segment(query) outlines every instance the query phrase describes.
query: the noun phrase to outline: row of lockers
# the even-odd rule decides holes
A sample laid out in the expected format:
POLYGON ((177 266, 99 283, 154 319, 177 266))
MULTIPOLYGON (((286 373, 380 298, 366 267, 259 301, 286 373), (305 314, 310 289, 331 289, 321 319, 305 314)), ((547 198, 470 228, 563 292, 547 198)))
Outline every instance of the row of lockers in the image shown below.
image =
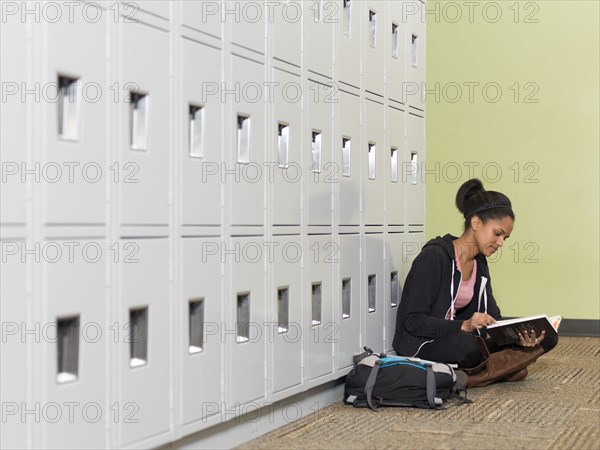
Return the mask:
POLYGON ((232 418, 245 405, 257 406, 279 400, 345 374, 352 364, 352 356, 365 345, 378 350, 391 350, 396 313, 407 268, 422 244, 423 232, 355 235, 277 236, 268 244, 263 238, 234 238, 219 252, 212 251, 219 242, 206 238, 181 238, 175 242, 180 256, 174 267, 176 275, 175 290, 170 279, 170 239, 139 239, 119 243, 136 249, 114 264, 114 249, 102 240, 80 240, 82 246, 100 245, 103 251, 92 260, 76 253, 74 260, 43 261, 33 267, 33 254, 7 257, 2 266, 2 342, 3 448, 39 447, 54 448, 122 447, 134 445, 155 446, 232 418), (35 301, 29 298, 28 272, 33 270, 35 301))
MULTIPOLYGON (((26 24, 9 20, 3 27, 3 42, 11 42, 2 50, 2 78, 4 82, 3 179, 8 187, 2 195, 2 223, 25 224, 27 184, 39 183, 43 200, 42 222, 49 224, 102 224, 106 222, 105 197, 108 184, 119 191, 118 223, 126 225, 169 225, 170 186, 180 192, 182 225, 222 225, 221 208, 226 208, 225 221, 233 225, 265 225, 265 214, 269 224, 300 225, 300 211, 306 209, 308 225, 331 225, 333 220, 343 225, 424 224, 424 201, 421 177, 413 176, 424 159, 424 113, 405 104, 389 101, 364 89, 355 90, 338 82, 328 88, 327 79, 304 69, 296 73, 253 60, 243 53, 235 54, 180 36, 171 44, 169 34, 145 23, 118 23, 113 48, 107 45, 108 34, 89 22, 41 24, 28 41, 26 24), (32 57, 39 52, 45 53, 44 63, 32 57), (140 50, 142 45, 152 48, 152 55, 140 50), (174 66, 163 61, 176 60, 174 66)), ((386 10, 393 7, 386 2, 356 2, 362 8, 371 3, 386 10)), ((359 65, 338 72, 360 74, 359 65)), ((320 37, 320 56, 335 45, 324 46, 320 37)), ((404 76, 390 77, 388 83, 402 83, 404 76)), ((266 42, 283 42, 287 39, 271 39, 266 42)))

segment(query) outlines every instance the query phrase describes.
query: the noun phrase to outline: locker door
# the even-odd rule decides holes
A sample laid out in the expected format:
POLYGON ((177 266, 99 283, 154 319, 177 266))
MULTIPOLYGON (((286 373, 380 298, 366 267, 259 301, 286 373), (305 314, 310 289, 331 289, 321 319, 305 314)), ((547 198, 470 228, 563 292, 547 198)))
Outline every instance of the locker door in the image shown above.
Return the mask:
POLYGON ((383 234, 367 234, 365 238, 365 250, 366 262, 365 267, 366 271, 365 286, 361 308, 364 312, 366 318, 365 323, 365 345, 373 349, 378 348, 383 348, 384 330, 384 306, 383 302, 384 294, 383 260, 384 254, 383 234))
POLYGON ((182 139, 181 157, 182 171, 182 224, 187 225, 219 225, 221 220, 221 190, 223 186, 221 169, 223 161, 221 131, 222 104, 220 92, 221 86, 220 54, 218 50, 186 39, 182 39, 183 63, 182 79, 183 100, 177 105, 184 110, 184 119, 179 128, 182 139))
POLYGON ((230 134, 231 148, 229 154, 229 160, 226 166, 226 170, 231 171, 226 175, 226 181, 231 187, 230 213, 232 225, 262 225, 264 221, 264 191, 265 169, 264 161, 265 155, 264 116, 265 112, 264 99, 266 94, 264 90, 264 65, 232 55, 232 89, 239 89, 240 94, 237 98, 232 95, 226 96, 229 118, 224 127, 230 134))
POLYGON ((386 155, 384 144, 384 109, 383 105, 367 100, 366 103, 366 129, 367 140, 361 152, 365 167, 363 174, 365 181, 365 223, 368 225, 383 225, 384 189, 384 159, 386 155))
POLYGON ((334 148, 337 153, 336 158, 339 183, 339 224, 344 225, 360 225, 360 184, 363 162, 361 157, 360 110, 360 99, 353 95, 340 91, 341 106, 340 111, 340 128, 341 134, 334 143, 334 148))
POLYGON ((299 386, 302 382, 302 337, 303 323, 302 319, 301 270, 302 251, 299 236, 274 237, 274 264, 270 265, 273 272, 273 285, 268 295, 272 329, 268 331, 273 337, 273 341, 268 343, 271 347, 272 357, 270 369, 272 384, 272 391, 276 393, 295 386, 299 386))
POLYGON ((273 23, 271 40, 273 44, 273 59, 283 61, 292 65, 299 67, 301 66, 301 47, 302 17, 303 10, 301 1, 287 1, 274 4, 272 17, 273 23))
POLYGON ((340 42, 340 55, 339 62, 340 66, 339 75, 339 80, 342 82, 358 88, 360 87, 360 76, 361 70, 360 65, 361 51, 361 47, 363 36, 363 22, 364 24, 361 1, 355 0, 343 0, 340 9, 340 14, 338 15, 341 25, 338 25, 338 34, 340 42))
POLYGON ((167 239, 138 239, 119 242, 127 255, 119 265, 119 281, 120 287, 116 328, 112 337, 117 336, 116 343, 118 359, 117 369, 118 373, 117 401, 123 415, 127 415, 131 420, 122 420, 117 424, 120 438, 119 446, 126 446, 169 432, 171 420, 170 415, 171 381, 171 324, 169 282, 169 243, 167 239))
POLYGON ((28 319, 26 291, 27 287, 27 264, 22 262, 19 249, 25 245, 25 241, 18 240, 10 241, 3 240, 0 244, 6 253, 6 258, 0 266, 0 277, 2 281, 0 285, 2 300, 0 304, 3 340, 0 355, 0 389, 4 416, 0 436, 1 448, 27 448, 28 428, 33 420, 23 421, 21 416, 22 406, 26 405, 28 409, 33 409, 33 405, 23 403, 31 396, 27 378, 24 374, 28 373, 33 369, 28 362, 31 358, 31 346, 36 342, 36 337, 27 333, 25 340, 22 334, 24 330, 36 330, 33 321, 28 319), (13 251, 18 252, 12 256, 7 256, 13 251))
POLYGON ((405 166, 406 170, 403 170, 403 175, 405 182, 407 213, 407 221, 409 225, 425 225, 425 187, 423 171, 425 167, 425 151, 424 147, 425 135, 425 119, 420 117, 409 114, 407 117, 407 146, 405 160, 405 166))
POLYGON ((77 241, 44 241, 44 281, 45 313, 42 328, 47 330, 43 344, 43 405, 60 405, 54 409, 48 407, 42 425, 43 445, 52 448, 95 448, 106 445, 105 418, 111 413, 105 400, 107 395, 105 381, 108 375, 107 335, 109 331, 106 322, 105 268, 106 246, 104 239, 77 241), (67 246, 72 243, 78 244, 69 256, 67 246), (72 416, 65 405, 73 404, 72 416))
POLYGON ((284 71, 275 70, 276 97, 273 105, 275 126, 273 134, 270 138, 272 151, 269 159, 273 172, 273 193, 272 216, 274 225, 301 225, 301 195, 303 167, 302 162, 301 91, 301 79, 284 71))
POLYGON ((408 104, 420 110, 425 110, 424 93, 426 54, 426 33, 425 14, 421 13, 425 6, 422 2, 414 2, 414 6, 419 9, 413 12, 411 8, 411 14, 407 14, 405 45, 406 51, 406 74, 405 99, 408 104))
POLYGON ((388 112, 387 125, 388 144, 387 153, 383 154, 386 174, 385 181, 387 185, 386 190, 386 211, 388 224, 393 225, 401 225, 405 223, 404 183, 403 175, 406 179, 405 170, 413 170, 406 166, 404 158, 405 152, 405 114, 403 111, 389 107, 387 111, 388 112))
POLYGON ((339 293, 336 322, 339 323, 338 358, 338 370, 353 365, 353 355, 360 351, 361 347, 360 337, 362 312, 361 297, 362 287, 360 257, 360 235, 340 235, 340 260, 339 265, 340 269, 339 278, 335 287, 339 293))
POLYGON ((133 4, 134 8, 130 11, 125 10, 130 13, 134 17, 135 13, 138 9, 149 12, 155 15, 163 18, 168 20, 170 17, 170 2, 164 1, 154 1, 142 0, 144 1, 139 1, 133 4))
POLYGON ((111 93, 119 96, 119 113, 120 171, 124 181, 119 183, 120 201, 120 220, 121 224, 144 225, 166 225, 169 221, 168 213, 169 195, 169 163, 170 135, 169 131, 170 99, 169 65, 163 63, 169 59, 169 34, 141 23, 128 23, 122 27, 121 54, 121 74, 115 90, 111 93), (152 49, 152 58, 145 52, 140 51, 139 42, 152 49))
POLYGON ((332 263, 339 259, 338 248, 331 236, 308 236, 308 242, 309 246, 304 253, 309 260, 307 264, 308 269, 305 285, 306 292, 304 299, 306 324, 305 334, 307 341, 307 351, 305 363, 307 368, 306 374, 309 381, 333 373, 333 345, 338 338, 338 322, 333 319, 333 308, 332 263))
POLYGON ((386 275, 384 279, 385 289, 384 301, 386 334, 385 335, 385 352, 389 352, 393 351, 392 344, 395 331, 396 318, 399 305, 406 276, 406 267, 404 261, 403 246, 404 248, 404 233, 391 233, 387 235, 386 244, 386 275))
POLYGON ((233 247, 239 257, 239 264, 232 258, 228 258, 229 269, 226 273, 226 281, 231 287, 231 294, 226 303, 225 317, 231 320, 225 322, 228 351, 228 364, 226 368, 226 399, 228 407, 262 399, 265 395, 265 376, 264 363, 266 356, 265 348, 266 324, 264 283, 265 279, 264 261, 266 256, 263 237, 232 238, 233 247))
POLYGON ((307 31, 306 46, 308 70, 322 75, 329 78, 333 78, 333 38, 334 24, 339 20, 340 10, 340 2, 320 0, 310 0, 303 3, 303 17, 305 18, 307 31))
POLYGON ((182 20, 182 24, 187 27, 197 30, 220 39, 222 38, 221 26, 222 22, 221 2, 205 1, 185 1, 181 2, 182 20))
POLYGON ((180 402, 182 413, 182 426, 219 412, 221 408, 221 393, 222 374, 221 367, 223 351, 222 346, 221 326, 223 322, 221 316, 222 291, 221 286, 221 257, 215 250, 221 245, 217 238, 183 238, 182 243, 182 298, 180 299, 178 312, 181 316, 181 347, 177 350, 181 356, 181 370, 182 384, 180 402))
POLYGON ((250 49, 261 54, 265 54, 265 3, 246 0, 234 0, 220 3, 224 14, 224 20, 226 24, 231 26, 231 38, 233 45, 250 49))
POLYGON ((0 29, 1 36, 0 49, 0 76, 3 81, 3 90, 6 94, 0 105, 0 114, 2 122, 2 133, 0 133, 0 155, 3 166, 2 170, 3 178, 0 193, 0 201, 2 205, 0 209, 0 223, 26 224, 26 182, 34 180, 34 176, 27 176, 23 182, 23 166, 32 171, 34 165, 26 164, 28 148, 31 144, 31 135, 28 131, 28 125, 31 121, 27 114, 28 103, 34 101, 33 95, 29 95, 26 102, 22 101, 21 89, 25 84, 20 85, 20 80, 27 80, 29 67, 27 55, 27 27, 25 23, 20 23, 20 15, 16 14, 10 18, 4 20, 0 29))
POLYGON ((375 1, 368 1, 363 3, 363 7, 362 18, 366 32, 363 34, 364 44, 364 58, 365 89, 370 92, 383 96, 384 92, 384 49, 388 48, 390 44, 384 41, 388 36, 387 30, 383 30, 387 23, 387 2, 375 1))
POLYGON ((303 159, 309 163, 304 165, 306 168, 304 177, 307 181, 308 199, 308 225, 331 225, 331 205, 332 189, 335 181, 339 179, 339 168, 333 163, 332 140, 332 125, 331 121, 332 113, 331 107, 336 95, 333 90, 319 83, 309 81, 310 96, 308 118, 308 126, 305 130, 305 155, 303 159))
POLYGON ((98 10, 99 20, 95 23, 85 20, 84 15, 74 14, 70 24, 68 14, 64 14, 60 21, 46 26, 47 64, 44 68, 44 77, 47 85, 56 85, 56 100, 48 98, 43 104, 48 123, 44 159, 44 167, 42 171, 43 215, 45 223, 60 223, 101 224, 105 222, 105 194, 107 180, 110 176, 105 157, 107 136, 106 110, 109 97, 106 80, 106 11, 98 10))
POLYGON ((406 51, 407 49, 405 35, 406 37, 406 20, 403 16, 402 7, 402 2, 391 1, 389 5, 390 14, 385 26, 383 38, 389 42, 389 47, 385 50, 387 62, 386 69, 386 78, 387 90, 389 98, 404 103, 402 89, 405 81, 407 57, 406 51))

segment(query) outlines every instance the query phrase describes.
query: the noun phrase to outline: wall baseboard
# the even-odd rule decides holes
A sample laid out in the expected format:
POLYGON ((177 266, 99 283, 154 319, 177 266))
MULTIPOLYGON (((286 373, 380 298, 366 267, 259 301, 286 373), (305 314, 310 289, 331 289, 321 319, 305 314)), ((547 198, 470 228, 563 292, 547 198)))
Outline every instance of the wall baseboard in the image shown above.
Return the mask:
POLYGON ((560 335, 565 336, 592 337, 600 337, 600 320, 582 319, 563 319, 559 329, 560 335))

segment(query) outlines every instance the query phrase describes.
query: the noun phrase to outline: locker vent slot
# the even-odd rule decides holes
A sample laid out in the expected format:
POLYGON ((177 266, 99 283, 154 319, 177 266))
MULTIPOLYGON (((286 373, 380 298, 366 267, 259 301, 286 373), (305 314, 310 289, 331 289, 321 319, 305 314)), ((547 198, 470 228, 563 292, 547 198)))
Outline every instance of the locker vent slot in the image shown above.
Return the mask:
POLYGON ((350 318, 351 310, 351 278, 343 278, 342 281, 342 319, 350 318))
POLYGON ((190 104, 189 107, 189 154, 191 157, 200 158, 204 157, 204 107, 190 104))
POLYGON ((369 141, 368 146, 368 178, 373 181, 376 177, 376 144, 369 141))
POLYGON ((411 42, 412 56, 412 66, 416 68, 417 67, 418 43, 418 36, 414 34, 412 34, 411 42))
POLYGON ((249 116, 243 115, 238 114, 237 119, 237 155, 238 153, 237 161, 240 163, 250 163, 250 141, 251 137, 250 133, 251 119, 249 116))
POLYGON ((58 361, 56 378, 58 383, 64 383, 76 380, 78 376, 79 337, 80 321, 79 316, 61 319, 57 319, 57 355, 58 361))
POLYGON ((342 152, 343 172, 343 176, 347 177, 351 176, 351 138, 347 138, 343 137, 342 140, 342 152))
POLYGON ((393 270, 390 275, 390 304, 392 308, 397 307, 399 302, 399 287, 398 272, 393 270))
POLYGON ((149 95, 136 92, 130 92, 130 144, 132 149, 139 150, 148 150, 149 119, 149 95))
POLYGON ((312 130, 312 171, 319 173, 321 172, 321 166, 322 144, 322 132, 320 131, 312 130))
POLYGON ((321 324, 322 316, 322 282, 312 283, 312 324, 313 326, 321 324))
POLYGON ((368 275, 368 313, 372 313, 376 311, 376 275, 368 275))
POLYGON ((390 155, 391 157, 390 161, 391 167, 391 181, 395 183, 398 181, 398 149, 392 146, 390 155))
POLYGON ((352 8, 352 4, 351 0, 343 0, 344 20, 344 34, 348 36, 351 36, 351 26, 352 8))
POLYGON ((278 288, 277 298, 278 316, 278 332, 283 333, 287 332, 289 328, 289 287, 284 287, 278 288))
POLYGON ((376 41, 377 21, 377 14, 374 10, 369 10, 369 45, 372 47, 376 47, 376 41))
POLYGON ((289 131, 289 124, 280 122, 278 124, 278 150, 279 168, 287 168, 289 164, 289 131))
POLYGON ((79 137, 79 132, 80 98, 79 79, 58 75, 58 82, 58 136, 64 140, 76 141, 79 137))
POLYGON ((189 300, 189 354, 200 353, 203 349, 204 339, 203 333, 204 329, 204 298, 195 298, 189 300))
POLYGON ((146 365, 148 360, 148 307, 142 307, 144 308, 130 309, 129 316, 129 332, 130 354, 130 367, 136 367, 146 365))
POLYGON ((411 174, 411 184, 416 185, 417 183, 418 160, 418 156, 417 152, 411 152, 410 154, 411 174))
POLYGON ((245 342, 249 341, 250 315, 250 292, 246 292, 244 293, 238 293, 237 296, 237 343, 245 342))
POLYGON ((397 24, 396 23, 392 23, 392 46, 391 44, 392 52, 392 57, 397 59, 399 56, 399 28, 397 24))

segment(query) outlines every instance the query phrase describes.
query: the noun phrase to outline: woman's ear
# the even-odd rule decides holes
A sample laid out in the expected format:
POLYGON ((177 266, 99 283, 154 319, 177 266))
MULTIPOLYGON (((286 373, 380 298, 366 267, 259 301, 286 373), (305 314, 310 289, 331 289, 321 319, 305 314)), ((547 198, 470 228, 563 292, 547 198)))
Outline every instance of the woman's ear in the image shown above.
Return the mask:
POLYGON ((479 227, 480 227, 482 222, 478 216, 474 215, 471 219, 471 229, 472 227, 473 231, 477 231, 479 227))

